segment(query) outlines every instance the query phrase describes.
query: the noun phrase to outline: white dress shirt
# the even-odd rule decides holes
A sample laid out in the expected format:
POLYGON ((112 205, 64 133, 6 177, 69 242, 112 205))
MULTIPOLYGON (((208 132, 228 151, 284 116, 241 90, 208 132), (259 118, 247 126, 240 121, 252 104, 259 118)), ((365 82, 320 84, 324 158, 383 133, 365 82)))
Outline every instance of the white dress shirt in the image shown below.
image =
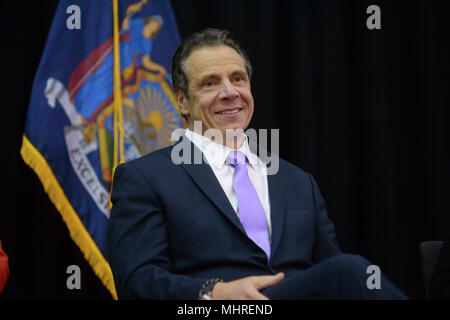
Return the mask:
MULTIPOLYGON (((213 141, 186 128, 185 135, 203 153, 205 162, 209 164, 218 180, 234 210, 239 218, 238 203, 238 199, 236 194, 233 189, 233 180, 235 167, 226 163, 226 160, 233 149, 213 141)), ((238 150, 246 155, 248 160, 247 165, 247 169, 250 180, 255 188, 260 202, 265 213, 269 235, 269 239, 271 239, 270 199, 269 198, 267 174, 267 167, 258 156, 251 152, 248 143, 246 135, 244 142, 238 150)))

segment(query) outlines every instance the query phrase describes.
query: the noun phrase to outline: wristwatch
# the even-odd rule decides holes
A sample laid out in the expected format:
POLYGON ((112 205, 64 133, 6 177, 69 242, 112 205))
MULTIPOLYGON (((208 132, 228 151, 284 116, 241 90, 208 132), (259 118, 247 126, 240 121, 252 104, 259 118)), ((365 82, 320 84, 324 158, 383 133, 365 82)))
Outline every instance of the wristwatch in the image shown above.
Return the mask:
POLYGON ((215 279, 210 279, 205 282, 199 292, 199 300, 212 300, 212 290, 216 283, 224 281, 222 280, 224 279, 217 278, 213 278, 215 279))

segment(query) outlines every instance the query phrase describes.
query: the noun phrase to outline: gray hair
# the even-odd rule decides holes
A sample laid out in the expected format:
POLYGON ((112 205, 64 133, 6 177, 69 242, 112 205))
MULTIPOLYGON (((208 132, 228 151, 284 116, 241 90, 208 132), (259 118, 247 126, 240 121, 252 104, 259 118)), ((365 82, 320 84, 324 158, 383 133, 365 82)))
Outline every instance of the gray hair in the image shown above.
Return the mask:
POLYGON ((189 98, 188 87, 188 78, 186 72, 186 61, 192 52, 203 47, 209 47, 228 46, 235 50, 241 57, 244 63, 249 79, 251 79, 252 73, 252 67, 247 55, 230 31, 209 28, 202 31, 197 32, 191 35, 182 42, 176 50, 172 59, 172 85, 174 90, 178 89, 181 91, 189 98))

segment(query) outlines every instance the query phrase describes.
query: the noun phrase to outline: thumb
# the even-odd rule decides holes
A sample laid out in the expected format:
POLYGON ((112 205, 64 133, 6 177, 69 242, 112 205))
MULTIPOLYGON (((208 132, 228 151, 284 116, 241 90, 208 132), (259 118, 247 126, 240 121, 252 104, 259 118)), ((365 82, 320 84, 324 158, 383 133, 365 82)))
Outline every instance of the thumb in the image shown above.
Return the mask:
POLYGON ((281 272, 277 274, 272 276, 265 277, 264 281, 258 283, 258 289, 262 289, 270 287, 277 284, 283 280, 284 278, 284 273, 281 272))

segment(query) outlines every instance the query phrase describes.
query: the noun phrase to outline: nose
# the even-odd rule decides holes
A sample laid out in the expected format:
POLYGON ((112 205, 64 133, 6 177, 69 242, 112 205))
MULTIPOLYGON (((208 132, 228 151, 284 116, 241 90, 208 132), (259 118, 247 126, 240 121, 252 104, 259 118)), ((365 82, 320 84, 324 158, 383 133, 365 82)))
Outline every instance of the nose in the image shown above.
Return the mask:
POLYGON ((231 100, 236 98, 240 96, 239 95, 238 91, 237 91, 229 80, 227 80, 222 83, 221 93, 220 91, 219 98, 222 99, 231 100))

